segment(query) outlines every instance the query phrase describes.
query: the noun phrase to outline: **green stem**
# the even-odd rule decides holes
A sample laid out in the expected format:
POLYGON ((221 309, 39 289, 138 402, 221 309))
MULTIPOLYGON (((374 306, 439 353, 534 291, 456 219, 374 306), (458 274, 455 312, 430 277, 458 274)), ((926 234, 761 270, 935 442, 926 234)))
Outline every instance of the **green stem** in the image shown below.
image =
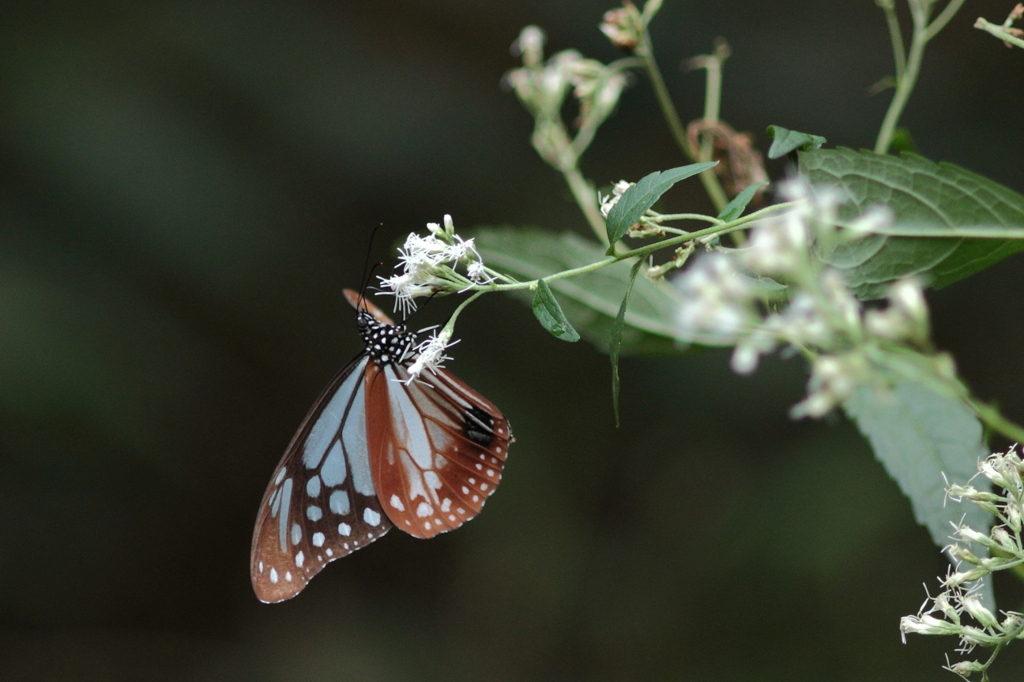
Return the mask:
MULTIPOLYGON (((761 219, 780 210, 792 208, 796 201, 770 206, 728 223, 724 223, 622 252, 587 265, 544 276, 543 279, 548 282, 591 272, 627 259, 636 258, 643 258, 659 250, 691 241, 726 233, 732 230, 740 229, 748 223, 761 219)), ((471 290, 481 293, 492 291, 507 291, 529 289, 534 285, 536 280, 525 282, 502 284, 475 285, 471 290)))
POLYGON ((1005 418, 996 408, 978 401, 972 397, 966 397, 965 401, 983 423, 993 431, 1002 435, 1011 441, 1024 442, 1024 428, 1005 418))
POLYGON ((962 6, 964 0, 951 0, 930 25, 928 22, 929 6, 924 3, 910 2, 913 25, 913 32, 910 49, 902 76, 897 78, 895 94, 881 126, 874 150, 878 155, 887 153, 900 118, 918 78, 925 48, 928 42, 938 34, 962 6))
MULTIPOLYGON (((706 79, 704 121, 708 123, 714 123, 718 122, 720 115, 721 94, 722 88, 722 61, 717 55, 713 55, 704 62, 704 68, 707 74, 706 79)), ((714 139, 712 135, 705 135, 702 141, 699 156, 699 161, 703 162, 712 161, 712 156, 714 139)), ((725 205, 715 207, 720 211, 725 205)))
POLYGON ((893 50, 895 69, 895 80, 898 84, 903 78, 906 58, 904 42, 898 16, 895 7, 895 1, 882 6, 885 15, 893 50))
POLYGON ((487 289, 477 291, 460 303, 450 316, 441 333, 446 334, 450 337, 454 329, 455 323, 458 317, 465 308, 474 301, 487 292, 487 289))
POLYGON ((593 232, 604 245, 608 246, 608 240, 604 217, 602 216, 597 203, 596 192, 591 185, 584 177, 577 167, 573 166, 562 171, 575 200, 586 218, 593 232))
POLYGON ((723 221, 714 217, 702 214, 684 213, 677 214, 658 214, 652 218, 644 218, 655 223, 659 223, 670 220, 697 220, 714 224, 723 224, 723 221))
MULTIPOLYGON (((694 163, 698 161, 698 151, 691 148, 685 129, 673 103, 659 68, 654 57, 653 46, 649 33, 646 29, 635 52, 643 61, 663 115, 674 139, 685 156, 694 163)), ((716 210, 720 212, 728 201, 724 191, 713 169, 700 174, 701 181, 716 210)))
MULTIPOLYGON (((704 61, 704 68, 707 74, 706 78, 704 123, 717 123, 720 119, 722 84, 722 64, 728 53, 728 47, 721 49, 717 49, 704 61)), ((709 169, 701 174, 702 180, 707 176, 706 189, 718 212, 722 211, 728 200, 719 180, 713 169, 709 169)), ((699 160, 704 162, 712 160, 714 148, 714 134, 704 134, 699 153, 699 160)))
POLYGON ((887 112, 878 136, 874 150, 878 154, 886 154, 890 145, 897 125, 918 77, 925 47, 927 43, 924 28, 915 16, 915 26, 909 54, 902 78, 898 79, 893 99, 887 112))
POLYGON ((698 158, 695 150, 691 148, 684 127, 672 101, 661 73, 654 58, 653 51, 653 46, 648 33, 644 32, 641 43, 636 50, 636 54, 642 59, 657 100, 670 131, 680 149, 689 160, 696 162, 698 158))
POLYGON ((951 0, 944 9, 927 28, 926 33, 926 40, 930 40, 936 36, 948 23, 959 10, 966 0, 951 0))

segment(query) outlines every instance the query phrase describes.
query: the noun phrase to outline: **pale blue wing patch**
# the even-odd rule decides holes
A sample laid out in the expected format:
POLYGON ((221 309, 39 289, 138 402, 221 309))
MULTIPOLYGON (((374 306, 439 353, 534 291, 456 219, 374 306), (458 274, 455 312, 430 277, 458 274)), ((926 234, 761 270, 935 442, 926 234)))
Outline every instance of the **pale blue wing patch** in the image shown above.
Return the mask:
POLYGON ((283 457, 265 494, 256 525, 251 562, 251 575, 258 598, 266 602, 280 601, 294 596, 328 563, 366 545, 386 533, 392 526, 380 506, 370 473, 367 445, 364 378, 370 362, 369 357, 361 356, 336 376, 313 406, 283 457))

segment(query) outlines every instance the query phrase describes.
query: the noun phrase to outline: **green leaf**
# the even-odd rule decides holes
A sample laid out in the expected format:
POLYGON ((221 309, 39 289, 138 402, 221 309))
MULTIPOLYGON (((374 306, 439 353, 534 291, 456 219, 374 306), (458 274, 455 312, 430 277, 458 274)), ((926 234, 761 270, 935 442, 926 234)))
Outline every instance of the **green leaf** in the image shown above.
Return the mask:
POLYGON ((759 189, 770 184, 767 182, 759 182, 748 186, 735 197, 725 206, 717 217, 724 222, 730 222, 739 218, 754 195, 759 189))
MULTIPOLYGON (((947 545, 953 529, 950 523, 959 523, 962 519, 974 529, 985 532, 993 518, 974 504, 956 504, 946 500, 944 474, 950 483, 965 483, 976 474, 978 460, 988 455, 983 439, 983 430, 977 418, 961 401, 916 383, 899 383, 890 390, 883 391, 862 385, 844 405, 844 410, 870 442, 875 455, 911 502, 915 519, 928 530, 934 542, 940 547, 947 545)), ((976 487, 988 482, 980 477, 973 480, 976 487)), ((980 552, 985 548, 975 547, 971 551, 980 552)))
POLYGON ((693 164, 664 171, 656 171, 646 176, 626 190, 609 212, 606 223, 606 228, 609 242, 612 246, 625 236, 631 226, 638 222, 645 212, 651 208, 657 200, 675 184, 682 180, 714 167, 719 162, 706 162, 693 164))
POLYGON ((543 327, 558 339, 569 342, 575 342, 579 340, 580 336, 566 318, 554 295, 545 280, 539 279, 537 283, 537 289, 533 300, 532 307, 534 314, 543 327))
POLYGON ((850 220, 875 205, 883 204, 893 211, 895 224, 891 231, 921 234, 927 229, 949 231, 949 238, 929 238, 893 236, 876 234, 821 254, 824 260, 843 271, 844 280, 861 299, 881 298, 892 281, 915 274, 938 289, 990 266, 1024 248, 1024 240, 1020 240, 1020 229, 1024 228, 1024 196, 981 176, 949 163, 937 164, 917 155, 887 156, 845 149, 804 152, 800 154, 800 172, 814 185, 838 186, 851 200, 841 211, 841 218, 850 220), (1006 230, 1004 239, 995 238, 1000 230, 1006 230))
POLYGON ((609 353, 612 370, 613 409, 617 428, 620 424, 619 404, 620 380, 618 362, 625 316, 629 301, 638 272, 643 263, 642 259, 636 261, 631 269, 628 284, 612 329, 612 334, 609 346, 609 353))
MULTIPOLYGON (((534 228, 517 228, 505 226, 480 228, 474 233, 476 247, 487 264, 522 281, 536 280, 558 272, 606 259, 603 246, 572 233, 555 233, 534 228)), ((549 282, 567 319, 583 338, 600 348, 607 349, 624 288, 628 283, 630 268, 629 262, 621 262, 578 276, 549 282)), ((666 282, 639 278, 636 282, 622 332, 621 354, 680 353, 674 339, 675 330, 672 322, 681 300, 679 291, 666 282)), ((532 292, 509 292, 529 304, 532 292)))
POLYGON ((795 150, 807 151, 820 148, 827 140, 821 136, 789 130, 780 126, 770 125, 765 132, 774 140, 768 152, 769 159, 775 159, 780 158, 795 150))

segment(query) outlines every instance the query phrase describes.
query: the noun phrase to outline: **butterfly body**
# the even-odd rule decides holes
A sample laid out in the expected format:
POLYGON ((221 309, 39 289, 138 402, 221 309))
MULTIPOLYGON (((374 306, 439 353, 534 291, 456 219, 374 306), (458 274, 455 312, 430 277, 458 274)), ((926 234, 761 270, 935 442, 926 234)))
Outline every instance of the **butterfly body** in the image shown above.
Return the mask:
POLYGON ((453 529, 477 515, 499 481, 512 435, 507 421, 495 406, 446 370, 436 368, 411 381, 409 367, 416 359, 416 335, 392 324, 385 314, 353 291, 345 294, 357 310, 357 325, 365 348, 331 380, 303 421, 272 476, 257 517, 251 556, 251 577, 258 599, 272 603, 295 596, 326 564, 376 540, 395 526, 416 537, 428 538, 453 529))

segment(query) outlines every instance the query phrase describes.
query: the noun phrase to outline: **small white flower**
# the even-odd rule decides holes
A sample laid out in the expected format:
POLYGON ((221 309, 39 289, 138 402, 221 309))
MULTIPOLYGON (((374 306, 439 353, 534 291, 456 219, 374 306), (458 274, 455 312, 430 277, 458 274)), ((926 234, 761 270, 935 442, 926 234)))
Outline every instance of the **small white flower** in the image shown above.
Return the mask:
POLYGON ((955 623, 959 623, 959 619, 962 608, 953 604, 954 601, 959 602, 959 590, 950 590, 939 594, 933 601, 933 605, 926 613, 933 613, 940 611, 951 621, 955 623))
POLYGON ((739 341, 734 350, 731 360, 731 366, 734 372, 743 375, 751 374, 758 366, 760 357, 774 351, 778 344, 776 337, 762 328, 752 334, 739 341))
POLYGON ((1005 515, 1007 519, 1007 524, 1012 531, 1019 534, 1022 528, 1022 512, 1020 506, 1017 504, 1012 503, 1005 506, 1005 515))
POLYGON ((435 233, 425 237, 415 233, 410 233, 407 237, 405 244, 399 248, 400 258, 400 264, 407 272, 413 270, 441 265, 448 260, 447 255, 449 245, 444 241, 438 238, 435 233))
POLYGON ((957 537, 967 542, 976 543, 989 547, 997 545, 987 534, 979 532, 968 526, 963 524, 956 528, 957 537))
POLYGON ((879 205, 870 208, 864 213, 849 223, 846 228, 855 234, 864 235, 876 233, 881 229, 889 227, 892 225, 894 217, 892 211, 887 206, 879 205))
POLYGON ((979 645, 984 647, 988 647, 998 643, 998 638, 983 629, 968 625, 965 625, 960 628, 959 632, 961 640, 962 649, 964 653, 971 651, 974 647, 979 645))
POLYGON ((453 264, 467 261, 472 262, 478 262, 481 260, 479 254, 475 251, 474 239, 464 240, 457 235, 453 237, 454 241, 449 245, 445 253, 446 261, 453 264))
POLYGON ((742 251, 740 257, 745 265, 759 274, 770 275, 785 275, 798 274, 807 268, 808 254, 811 237, 804 212, 795 208, 780 216, 760 222, 751 232, 749 243, 742 251))
POLYGON ((1008 554, 1015 554, 1018 550, 1010 534, 1004 527, 997 526, 991 529, 991 537, 997 544, 1002 551, 1008 554))
POLYGON ((986 667, 983 663, 976 661, 963 661, 950 665, 945 668, 951 672, 967 680, 971 674, 976 672, 980 672, 986 669, 986 667))
POLYGON ((1008 468, 1004 466, 1003 458, 996 454, 986 459, 979 463, 979 469, 983 475, 996 485, 1007 490, 1011 490, 1015 488, 1015 478, 1019 479, 1019 473, 1016 478, 1013 474, 1013 468, 1008 468))
POLYGON ((812 375, 808 384, 811 390, 807 398, 792 407, 789 414, 795 419, 805 417, 822 417, 850 397, 868 371, 863 357, 857 353, 849 353, 842 356, 819 355, 813 362, 812 375))
POLYGON ((730 257, 719 252, 704 256, 675 280, 682 295, 682 302, 676 312, 676 321, 680 338, 704 343, 721 344, 735 343, 761 320, 752 305, 755 295, 750 280, 739 271, 730 257))
POLYGON ((475 283, 484 284, 488 284, 494 282, 495 278, 488 273, 486 268, 481 261, 476 261, 471 263, 466 267, 467 277, 475 283))
POLYGON ((607 218, 608 214, 624 193, 635 184, 624 180, 619 180, 612 188, 612 192, 609 196, 604 196, 598 193, 598 198, 600 205, 600 210, 603 216, 607 218))
POLYGON ((396 300, 395 305, 395 310, 401 310, 404 316, 408 316, 410 312, 416 309, 415 298, 432 295, 436 290, 429 279, 422 281, 416 281, 414 274, 408 272, 387 278, 379 277, 380 281, 383 288, 388 290, 381 293, 394 295, 396 300))
POLYGON ((901 618, 900 625, 900 629, 903 634, 920 634, 939 635, 958 634, 959 628, 955 625, 946 621, 927 614, 922 614, 918 616, 905 616, 901 618))
POLYGON ((812 295, 802 291, 797 293, 784 311, 770 316, 766 324, 780 336, 791 343, 822 348, 831 345, 833 338, 833 330, 819 309, 819 304, 812 295))
POLYGON ((453 345, 458 341, 451 341, 451 332, 443 330, 439 333, 435 331, 432 336, 417 346, 415 350, 417 357, 408 370, 410 376, 406 384, 418 379, 423 372, 428 370, 434 372, 441 368, 444 361, 452 358, 443 354, 447 347, 453 345))
POLYGON ((982 604, 980 596, 976 592, 972 592, 962 596, 960 603, 964 612, 968 613, 972 617, 985 628, 996 628, 999 624, 993 613, 982 604))
POLYGON ((905 339, 920 343, 926 342, 930 333, 927 306, 921 284, 912 277, 897 282, 890 287, 888 294, 889 306, 884 310, 872 310, 867 312, 864 319, 865 327, 872 333, 883 338, 898 341, 905 339))
POLYGON ((855 338, 862 334, 861 311, 861 305, 845 284, 839 271, 832 269, 827 269, 821 274, 820 279, 822 289, 827 299, 827 306, 833 316, 841 320, 844 327, 840 330, 855 338))

